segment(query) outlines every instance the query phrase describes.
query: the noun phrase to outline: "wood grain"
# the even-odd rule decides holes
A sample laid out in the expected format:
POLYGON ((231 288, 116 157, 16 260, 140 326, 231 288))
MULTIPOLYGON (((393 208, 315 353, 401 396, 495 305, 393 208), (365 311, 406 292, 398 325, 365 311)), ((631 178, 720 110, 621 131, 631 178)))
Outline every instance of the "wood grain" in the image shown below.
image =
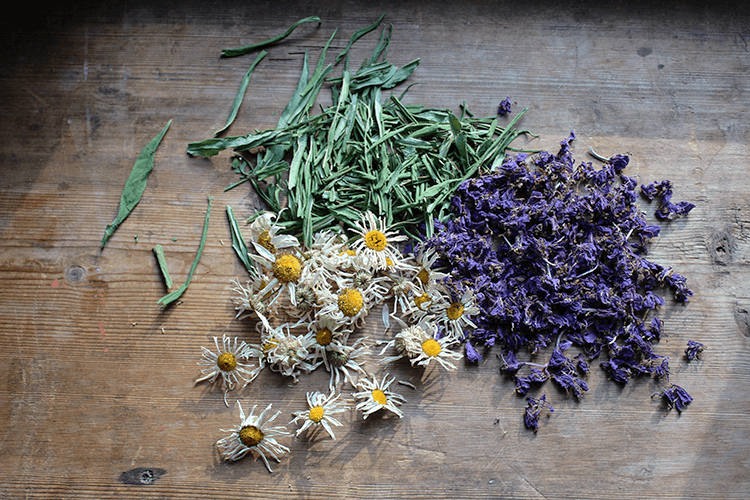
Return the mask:
MULTIPOLYGON (((744 499, 750 486, 750 289, 749 60, 750 10, 730 3, 524 2, 227 2, 188 2, 60 5, 40 14, 21 7, 2 21, 5 44, 0 59, 0 169, 0 498, 437 498, 600 499, 643 498, 744 499), (556 409, 535 434, 523 428, 524 399, 515 395, 491 351, 478 366, 462 366, 454 373, 416 370, 396 362, 390 372, 417 387, 397 386, 406 399, 404 419, 346 413, 337 440, 289 438, 290 450, 270 475, 260 461, 222 462, 213 444, 237 421, 237 406, 224 407, 222 390, 195 383, 201 347, 224 333, 254 340, 253 324, 235 319, 228 288, 230 279, 246 272, 233 253, 224 207, 231 204, 240 220, 260 204, 247 185, 223 192, 235 179, 227 152, 207 160, 186 156, 186 143, 208 137, 225 119, 250 59, 218 57, 221 49, 271 38, 304 16, 319 15, 324 23, 302 25, 257 67, 231 134, 273 127, 297 83, 305 50, 314 62, 333 29, 340 28, 330 53, 342 51, 352 33, 385 13, 394 30, 388 59, 399 65, 420 58, 406 102, 456 110, 464 102, 476 115, 493 115, 499 101, 510 94, 515 109, 530 108, 521 124, 540 137, 520 142, 530 148, 553 149, 575 129, 574 156, 587 162, 589 146, 602 154, 629 153, 632 161, 626 172, 645 183, 666 178, 675 183, 675 198, 697 204, 687 218, 665 224, 648 257, 685 275, 695 295, 686 306, 668 301, 660 312, 667 334, 656 350, 672 359, 672 378, 696 399, 683 414, 668 413, 652 395, 659 387, 645 378, 620 387, 596 369, 587 377, 591 389, 579 403, 551 386, 545 388, 556 409), (141 202, 101 252, 99 245, 105 226, 114 219, 122 187, 139 150, 172 118, 173 124, 156 153, 155 167, 141 202), (166 292, 151 248, 161 243, 175 284, 183 283, 198 247, 208 195, 214 197, 207 244, 192 283, 176 307, 161 311, 155 302, 166 292), (686 363, 682 353, 689 338, 709 346, 701 362, 686 363)), ((316 370, 295 384, 270 372, 227 399, 281 409, 284 422, 304 406, 304 392, 327 387, 327 374, 316 370)), ((352 47, 352 64, 369 55, 378 36, 373 32, 352 47)), ((361 334, 384 339, 376 310, 361 334)), ((319 103, 331 102, 324 88, 319 103)))

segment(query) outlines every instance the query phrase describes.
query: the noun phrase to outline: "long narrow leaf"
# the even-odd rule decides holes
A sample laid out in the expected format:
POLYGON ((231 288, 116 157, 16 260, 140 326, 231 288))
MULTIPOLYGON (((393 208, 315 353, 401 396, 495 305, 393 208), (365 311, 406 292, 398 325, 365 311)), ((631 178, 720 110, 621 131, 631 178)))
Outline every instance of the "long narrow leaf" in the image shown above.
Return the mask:
POLYGON ((338 64, 342 58, 344 58, 353 44, 360 38, 371 31, 377 28, 382 21, 386 14, 384 12, 376 22, 369 26, 362 28, 354 33, 345 49, 338 55, 335 61, 335 64, 338 64))
POLYGON ((173 283, 169 274, 163 250, 163 247, 158 243, 152 250, 156 256, 162 275, 164 279, 167 290, 171 290, 173 283))
POLYGON ((145 189, 148 177, 153 169, 155 152, 162 139, 173 121, 169 120, 165 127, 144 147, 134 165, 124 187, 121 197, 118 214, 114 221, 106 227, 101 243, 102 250, 109 239, 117 228, 127 217, 139 202, 145 189))
POLYGON ((207 236, 212 198, 208 197, 208 207, 206 212, 203 230, 198 250, 185 283, 176 290, 164 296, 157 301, 161 308, 163 308, 177 301, 187 289, 189 285, 200 260, 203 252, 207 236))
POLYGON ((253 70, 262 59, 268 54, 266 51, 262 51, 247 71, 244 76, 237 94, 234 101, 225 125, 214 133, 214 137, 227 129, 233 122, 236 117, 245 95, 253 70))
POLYGON ((230 229, 232 240, 232 247, 243 264, 251 275, 256 275, 255 267, 251 258, 249 257, 247 244, 246 244, 239 227, 237 220, 234 215, 232 207, 228 205, 226 207, 227 216, 230 224, 230 229))
POLYGON ((321 19, 317 16, 311 16, 298 21, 282 34, 267 40, 253 44, 241 47, 230 49, 222 49, 222 56, 227 57, 231 57, 240 56, 250 52, 259 48, 262 48, 273 44, 286 38, 300 25, 307 22, 317 22, 319 26, 321 23, 321 19))

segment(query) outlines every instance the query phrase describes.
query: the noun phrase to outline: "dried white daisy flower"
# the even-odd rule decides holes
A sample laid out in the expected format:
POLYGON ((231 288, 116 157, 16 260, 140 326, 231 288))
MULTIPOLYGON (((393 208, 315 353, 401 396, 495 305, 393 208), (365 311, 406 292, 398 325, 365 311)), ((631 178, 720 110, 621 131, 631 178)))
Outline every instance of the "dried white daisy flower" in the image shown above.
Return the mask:
POLYGON ((359 359, 367 352, 366 338, 359 338, 352 345, 337 343, 332 344, 330 349, 325 350, 326 356, 324 362, 326 370, 330 371, 329 388, 333 392, 336 386, 345 381, 347 381, 355 388, 357 383, 353 376, 355 372, 362 375, 366 373, 359 359))
MULTIPOLYGON (((442 327, 443 336, 451 339, 451 341, 460 342, 467 337, 467 328, 477 328, 471 318, 481 312, 477 306, 473 290, 468 289, 458 298, 454 298, 448 291, 438 294, 434 294, 430 296, 433 300, 425 312, 416 314, 419 318, 423 318, 442 327)), ((435 290, 443 288, 439 285, 435 290)))
POLYGON ((271 422, 282 412, 279 411, 269 417, 272 407, 272 403, 256 417, 254 413, 257 405, 253 407, 249 415, 245 416, 241 405, 238 400, 241 424, 229 430, 221 429, 222 432, 231 432, 231 434, 219 440, 216 444, 223 459, 233 461, 239 460, 251 451, 262 458, 269 472, 273 472, 269 464, 266 454, 279 462, 282 454, 291 451, 287 447, 278 443, 275 437, 289 434, 285 426, 270 426, 271 422))
POLYGON ((236 319, 241 319, 252 316, 254 314, 258 316, 271 316, 276 314, 276 306, 270 293, 263 295, 260 293, 271 279, 261 273, 246 282, 244 287, 236 277, 231 280, 233 285, 230 290, 234 292, 232 300, 237 311, 236 319))
POLYGON ((230 338, 224 334, 220 345, 217 337, 213 337, 217 351, 212 351, 205 347, 201 347, 202 351, 202 357, 198 364, 205 367, 200 370, 204 374, 194 382, 199 383, 208 380, 211 384, 221 377, 222 385, 225 389, 225 399, 226 391, 233 390, 241 380, 245 386, 256 378, 261 368, 252 369, 251 365, 246 363, 249 359, 249 347, 245 342, 230 338))
POLYGON ((395 381, 395 376, 389 380, 387 372, 380 383, 374 375, 371 380, 364 377, 359 379, 357 383, 357 387, 360 391, 353 394, 354 398, 362 401, 357 404, 356 408, 362 411, 364 420, 373 413, 384 408, 394 413, 400 417, 404 416, 403 412, 397 407, 406 401, 404 397, 389 390, 389 386, 395 381))
POLYGON ((257 251, 259 245, 268 251, 273 254, 280 250, 299 246, 299 241, 293 236, 289 235, 279 234, 280 227, 277 224, 278 218, 276 213, 266 211, 257 216, 250 225, 250 236, 252 245, 257 251))
POLYGON ((401 331, 388 343, 380 354, 382 355, 388 347, 395 347, 397 354, 382 359, 381 363, 388 363, 404 357, 408 358, 412 365, 427 366, 434 360, 448 370, 455 370, 456 366, 448 360, 460 360, 462 355, 449 349, 454 342, 450 337, 435 338, 435 326, 423 320, 418 325, 409 325, 398 318, 393 317, 402 327, 401 331))
POLYGON ((434 265, 438 257, 438 255, 433 248, 426 249, 422 246, 415 256, 415 259, 417 267, 417 277, 424 287, 429 290, 444 279, 449 274, 434 269, 434 265))
POLYGON ((328 370, 326 352, 337 346, 345 344, 352 330, 347 327, 341 318, 328 315, 322 315, 318 314, 308 326, 308 336, 315 341, 311 343, 315 358, 323 359, 328 370))
POLYGON ((343 401, 338 401, 339 395, 335 395, 332 391, 329 397, 317 391, 307 393, 307 403, 309 408, 306 410, 298 411, 293 413, 294 418, 290 423, 290 425, 304 420, 304 424, 297 430, 296 434, 299 435, 306 430, 311 428, 316 429, 321 427, 335 440, 336 438, 330 425, 339 426, 344 425, 331 415, 344 412, 349 406, 343 401))
POLYGON ((257 254, 250 254, 250 258, 260 265, 262 269, 268 270, 270 279, 265 288, 261 289, 259 294, 264 297, 268 294, 272 294, 273 297, 272 302, 276 300, 284 289, 288 290, 288 294, 292 303, 296 305, 296 290, 297 284, 302 277, 303 265, 303 260, 301 255, 293 249, 275 253, 270 252, 262 245, 256 246, 257 254))
POLYGON ((273 327, 267 320, 261 317, 261 346, 252 346, 254 353, 259 353, 262 359, 261 366, 268 366, 271 370, 280 372, 283 376, 291 376, 297 383, 300 370, 311 371, 317 367, 314 358, 313 340, 303 334, 297 335, 291 334, 291 328, 298 328, 302 323, 289 324, 284 323, 277 327, 273 327))
POLYGON ((363 217, 361 222, 355 222, 357 227, 356 232, 361 236, 353 244, 353 249, 356 250, 362 261, 368 268, 375 270, 385 270, 388 266, 388 258, 393 263, 399 259, 399 253, 394 244, 408 239, 403 235, 399 235, 397 231, 393 231, 388 229, 384 220, 376 218, 372 212, 368 211, 363 217))

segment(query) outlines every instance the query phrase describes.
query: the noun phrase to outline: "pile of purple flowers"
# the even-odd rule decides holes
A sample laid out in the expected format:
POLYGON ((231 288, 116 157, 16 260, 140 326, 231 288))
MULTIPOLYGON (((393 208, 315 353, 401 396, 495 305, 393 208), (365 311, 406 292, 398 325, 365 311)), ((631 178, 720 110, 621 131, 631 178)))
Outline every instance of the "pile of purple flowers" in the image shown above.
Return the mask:
MULTIPOLYGON (((589 388, 584 380, 591 360, 602 358, 601 367, 617 382, 626 383, 630 378, 648 374, 667 381, 667 389, 661 393, 669 407, 684 408, 688 397, 669 383, 669 358, 655 353, 652 347, 662 334, 662 321, 652 313, 665 302, 658 290, 672 290, 675 299, 685 303, 692 294, 683 276, 645 258, 648 242, 659 235, 660 226, 649 224, 637 204, 639 183, 622 173, 630 161, 627 155, 613 155, 598 170, 588 161, 576 166, 569 145, 576 135, 572 132, 556 155, 546 152, 508 156, 497 171, 463 182, 452 201, 452 217, 443 223, 435 222, 436 234, 424 244, 435 249, 441 257, 437 263, 450 271, 446 285, 457 290, 474 289, 481 313, 472 319, 477 327, 466 341, 466 356, 471 361, 479 361, 481 349, 498 346, 502 360, 502 371, 514 379, 517 393, 524 395, 534 386, 550 380, 578 398, 589 388), (536 362, 539 355, 553 349, 547 362, 536 362), (535 362, 518 360, 523 349, 535 362), (574 345, 576 355, 565 354, 574 345)), ((646 199, 662 198, 656 215, 665 220, 685 215, 694 207, 691 203, 671 203, 672 187, 668 180, 639 187, 646 199)))

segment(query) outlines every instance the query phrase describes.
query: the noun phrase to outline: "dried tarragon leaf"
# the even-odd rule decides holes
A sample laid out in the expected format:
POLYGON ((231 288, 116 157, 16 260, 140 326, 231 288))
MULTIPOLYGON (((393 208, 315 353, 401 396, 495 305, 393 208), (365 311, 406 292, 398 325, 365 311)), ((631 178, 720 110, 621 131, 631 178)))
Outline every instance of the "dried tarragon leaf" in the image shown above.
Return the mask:
POLYGON ((148 177, 153 169, 155 152, 162 139, 173 121, 169 120, 165 127, 144 147, 134 165, 124 187, 121 197, 118 214, 115 220, 106 227, 101 243, 102 250, 109 239, 117 228, 127 217, 139 202, 145 189, 148 177))
POLYGON ((273 44, 286 38, 301 24, 309 22, 317 22, 319 26, 321 23, 321 19, 317 16, 312 16, 305 18, 298 21, 282 34, 267 40, 258 43, 236 48, 222 50, 222 56, 229 57, 241 56, 259 48, 262 48, 273 44))
MULTIPOLYGON (((401 103, 405 93, 383 99, 382 91, 392 88, 408 79, 420 63, 418 59, 399 67, 385 60, 392 30, 392 26, 383 31, 372 55, 356 70, 349 70, 347 61, 340 77, 326 78, 336 64, 325 64, 326 54, 336 31, 324 47, 313 74, 309 69, 309 55, 305 53, 299 83, 275 128, 234 137, 212 138, 189 144, 187 150, 190 155, 209 157, 228 149, 236 151, 232 167, 242 178, 227 189, 248 181, 271 211, 279 213, 279 225, 309 246, 315 231, 332 228, 354 228, 362 213, 369 211, 385 218, 387 223, 414 238, 432 235, 433 219, 447 217, 451 192, 464 180, 500 165, 513 139, 529 131, 515 129, 515 125, 526 110, 521 111, 505 128, 499 126, 497 117, 476 118, 464 109, 460 118, 449 111, 401 103), (331 84, 332 104, 313 117, 310 111, 324 82, 331 84)), ((357 32, 336 61, 340 61, 355 40, 378 25, 381 20, 357 32)))
POLYGON ((177 289, 159 299, 157 302, 163 308, 177 301, 186 290, 190 283, 202 255, 204 247, 206 242, 209 222, 212 198, 209 197, 206 212, 203 230, 198 250, 193 262, 186 281, 177 289))

